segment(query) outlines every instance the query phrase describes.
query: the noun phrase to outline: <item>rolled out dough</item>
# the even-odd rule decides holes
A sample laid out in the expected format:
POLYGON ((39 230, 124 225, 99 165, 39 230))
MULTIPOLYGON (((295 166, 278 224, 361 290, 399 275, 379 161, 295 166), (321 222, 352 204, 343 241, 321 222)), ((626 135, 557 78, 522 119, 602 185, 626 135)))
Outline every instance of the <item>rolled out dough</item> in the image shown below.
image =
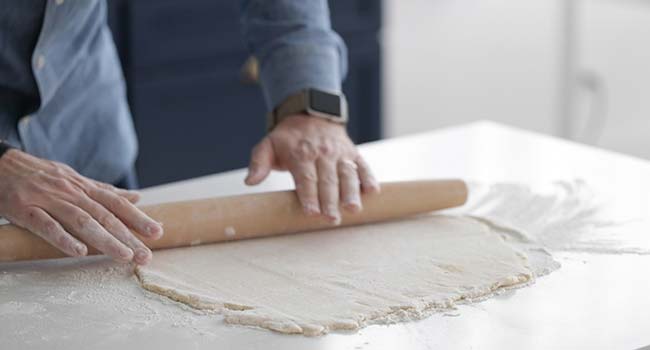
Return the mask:
POLYGON ((503 288, 519 286, 530 282, 535 278, 526 255, 506 242, 486 224, 472 218, 436 215, 395 222, 334 229, 326 231, 175 249, 157 252, 151 265, 136 268, 136 274, 144 288, 196 308, 219 311, 227 323, 260 327, 284 333, 319 335, 338 330, 356 330, 369 324, 390 323, 422 318, 434 312, 453 308, 455 304, 485 298, 503 288))

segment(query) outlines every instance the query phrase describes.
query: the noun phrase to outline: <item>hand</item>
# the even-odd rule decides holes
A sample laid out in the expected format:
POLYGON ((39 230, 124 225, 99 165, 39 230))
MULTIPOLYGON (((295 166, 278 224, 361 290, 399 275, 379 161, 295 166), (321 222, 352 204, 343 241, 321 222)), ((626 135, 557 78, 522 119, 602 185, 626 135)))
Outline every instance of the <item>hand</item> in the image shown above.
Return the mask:
POLYGON ((289 170, 295 182, 297 194, 306 214, 311 215, 324 215, 329 221, 338 224, 340 220, 339 201, 350 213, 363 210, 359 192, 379 192, 379 186, 367 164, 359 154, 355 146, 348 136, 344 126, 321 119, 303 115, 295 115, 284 119, 253 149, 246 184, 254 185, 263 181, 272 169, 289 170))
POLYGON ((55 247, 71 256, 82 256, 88 253, 87 244, 119 261, 134 261, 139 264, 146 264, 151 260, 152 254, 149 248, 136 237, 129 229, 133 230, 145 237, 156 239, 162 236, 162 226, 133 205, 140 198, 137 193, 116 188, 81 176, 67 165, 38 158, 12 148, 0 158, 0 214, 14 224, 22 227, 38 235, 55 247))

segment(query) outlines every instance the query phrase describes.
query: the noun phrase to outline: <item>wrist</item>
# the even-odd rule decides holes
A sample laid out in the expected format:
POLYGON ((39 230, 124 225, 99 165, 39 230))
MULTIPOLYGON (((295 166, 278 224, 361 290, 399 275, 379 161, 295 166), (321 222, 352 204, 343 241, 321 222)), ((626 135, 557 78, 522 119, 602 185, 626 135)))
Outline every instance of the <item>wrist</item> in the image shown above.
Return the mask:
POLYGON ((334 123, 328 121, 320 118, 316 118, 300 113, 285 118, 268 134, 277 137, 286 138, 297 137, 303 139, 315 140, 336 138, 343 137, 348 137, 346 126, 342 124, 334 123))
POLYGON ((343 125, 347 124, 348 118, 348 110, 347 101, 344 95, 338 92, 332 92, 309 88, 302 90, 288 97, 268 114, 268 130, 270 131, 287 117, 298 115, 302 115, 306 117, 311 117, 329 122, 335 124, 343 125))

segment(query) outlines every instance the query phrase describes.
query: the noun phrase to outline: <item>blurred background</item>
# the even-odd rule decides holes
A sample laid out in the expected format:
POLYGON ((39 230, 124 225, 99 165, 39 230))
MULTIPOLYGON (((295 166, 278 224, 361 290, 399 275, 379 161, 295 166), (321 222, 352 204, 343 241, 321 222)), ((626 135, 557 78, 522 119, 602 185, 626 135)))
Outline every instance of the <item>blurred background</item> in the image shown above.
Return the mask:
MULTIPOLYGON (((349 100, 351 116, 349 131, 354 141, 360 143, 480 120, 494 121, 650 159, 650 0, 330 0, 332 24, 349 46, 350 71, 343 87, 349 100)), ((250 61, 239 26, 239 0, 109 0, 109 20, 121 58, 129 91, 129 99, 141 147, 137 167, 143 187, 239 168, 246 166, 251 148, 265 133, 265 113, 261 92, 255 82, 256 64, 250 61)))

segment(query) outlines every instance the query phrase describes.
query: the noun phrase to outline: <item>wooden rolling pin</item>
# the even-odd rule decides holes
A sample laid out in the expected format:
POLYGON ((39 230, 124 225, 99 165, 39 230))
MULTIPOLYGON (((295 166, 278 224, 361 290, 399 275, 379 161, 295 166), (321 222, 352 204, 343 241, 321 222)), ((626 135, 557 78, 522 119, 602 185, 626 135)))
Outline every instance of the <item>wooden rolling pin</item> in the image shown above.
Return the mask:
MULTIPOLYGON (((158 240, 143 239, 151 249, 161 249, 219 242, 309 231, 334 227, 320 217, 309 217, 305 215, 294 191, 271 192, 167 203, 142 207, 141 209, 153 219, 163 223, 164 235, 158 240)), ((426 180, 416 181, 382 183, 380 194, 362 195, 363 212, 352 214, 342 211, 342 226, 354 225, 389 220, 462 205, 467 200, 467 187, 462 180, 426 180)), ((0 261, 12 261, 57 258, 65 255, 35 234, 14 225, 8 224, 0 226, 0 261)), ((97 254, 97 251, 89 247, 89 254, 97 254)))

